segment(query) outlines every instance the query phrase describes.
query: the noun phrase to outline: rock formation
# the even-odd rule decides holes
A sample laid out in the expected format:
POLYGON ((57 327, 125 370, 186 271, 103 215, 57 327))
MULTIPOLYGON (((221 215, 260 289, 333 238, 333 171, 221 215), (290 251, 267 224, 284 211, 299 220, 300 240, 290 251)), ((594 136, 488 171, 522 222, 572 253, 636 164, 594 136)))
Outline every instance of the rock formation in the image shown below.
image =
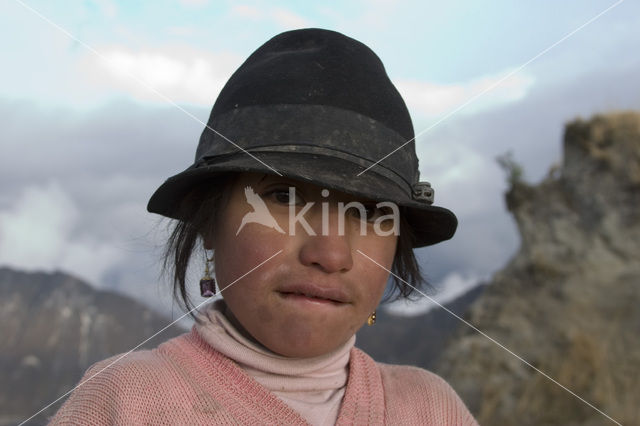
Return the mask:
MULTIPOLYGON (((628 112, 596 116, 588 121, 576 120, 565 126, 563 164, 535 187, 517 180, 506 195, 507 207, 514 214, 521 236, 521 247, 516 255, 502 271, 496 274, 483 293, 472 305, 468 316, 470 323, 623 425, 640 423, 640 114, 628 112)), ((482 425, 602 425, 615 423, 494 343, 468 327, 462 326, 441 357, 437 372, 447 379, 466 402, 482 425)))
MULTIPOLYGON (((7 268, 0 268, 0 333, 1 337, 0 368, 0 425, 18 423, 28 418, 75 386, 89 366, 95 362, 129 350, 167 325, 169 321, 129 298, 110 292, 96 290, 85 283, 59 271, 53 274, 20 272, 7 268)), ((173 325, 140 348, 154 347, 162 342, 185 331, 173 325)), ((27 423, 31 425, 43 424, 61 406, 61 401, 27 423)))

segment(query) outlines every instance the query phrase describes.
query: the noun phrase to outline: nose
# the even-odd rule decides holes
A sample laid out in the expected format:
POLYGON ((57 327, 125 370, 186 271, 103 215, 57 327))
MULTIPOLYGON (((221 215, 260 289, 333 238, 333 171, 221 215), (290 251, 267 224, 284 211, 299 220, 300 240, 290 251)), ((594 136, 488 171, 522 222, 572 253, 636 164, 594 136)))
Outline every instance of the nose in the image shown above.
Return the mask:
POLYGON ((305 239, 299 253, 300 260, 303 265, 316 267, 327 273, 340 272, 345 272, 349 270, 353 267, 353 261, 350 234, 343 229, 342 235, 340 235, 338 224, 338 214, 337 209, 330 209, 328 224, 322 225, 322 215, 313 213, 308 222, 316 234, 316 235, 303 234, 305 239))

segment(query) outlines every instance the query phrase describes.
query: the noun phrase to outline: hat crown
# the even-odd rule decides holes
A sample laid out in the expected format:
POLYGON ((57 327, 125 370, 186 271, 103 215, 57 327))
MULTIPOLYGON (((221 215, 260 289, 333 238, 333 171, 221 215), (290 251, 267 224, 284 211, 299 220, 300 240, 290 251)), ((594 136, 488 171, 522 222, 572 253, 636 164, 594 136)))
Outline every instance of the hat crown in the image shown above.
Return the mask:
POLYGON ((402 98, 388 77, 381 61, 373 51, 361 42, 334 31, 319 29, 302 29, 279 34, 262 45, 245 61, 231 77, 220 93, 212 110, 211 119, 234 109, 255 105, 299 104, 331 106, 352 111, 375 120, 396 132, 407 141, 415 137, 410 115, 402 98))

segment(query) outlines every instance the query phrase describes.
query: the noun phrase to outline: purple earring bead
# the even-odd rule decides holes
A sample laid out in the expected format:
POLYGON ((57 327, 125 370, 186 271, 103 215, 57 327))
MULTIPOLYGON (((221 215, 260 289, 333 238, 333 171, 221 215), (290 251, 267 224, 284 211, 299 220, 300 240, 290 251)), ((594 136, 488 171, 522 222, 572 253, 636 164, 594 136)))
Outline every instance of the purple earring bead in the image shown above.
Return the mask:
POLYGON ((206 277, 200 280, 200 286, 201 296, 204 297, 211 297, 215 295, 216 291, 215 284, 216 284, 214 279, 210 277, 206 277))

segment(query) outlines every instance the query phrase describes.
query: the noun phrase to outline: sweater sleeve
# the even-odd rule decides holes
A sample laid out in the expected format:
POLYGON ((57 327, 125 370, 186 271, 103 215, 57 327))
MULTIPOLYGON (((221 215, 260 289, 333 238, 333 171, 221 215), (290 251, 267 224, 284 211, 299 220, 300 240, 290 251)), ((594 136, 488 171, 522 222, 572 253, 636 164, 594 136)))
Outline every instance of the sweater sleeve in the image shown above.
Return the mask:
POLYGON ((121 395, 123 378, 118 369, 111 364, 118 358, 114 357, 99 362, 90 367, 66 401, 51 420, 50 425, 109 425, 118 424, 118 414, 121 410, 121 395))
POLYGON ((385 396, 385 417, 388 424, 417 424, 428 425, 479 426, 476 421, 460 398, 449 384, 439 376, 426 370, 415 367, 380 364, 380 368, 385 396))
POLYGON ((162 416, 164 410, 174 408, 169 404, 155 404, 156 400, 174 402, 167 391, 167 368, 166 362, 154 351, 136 351, 125 356, 119 355, 99 362, 90 367, 74 391, 52 419, 50 425, 119 425, 144 423, 157 416, 162 416))

